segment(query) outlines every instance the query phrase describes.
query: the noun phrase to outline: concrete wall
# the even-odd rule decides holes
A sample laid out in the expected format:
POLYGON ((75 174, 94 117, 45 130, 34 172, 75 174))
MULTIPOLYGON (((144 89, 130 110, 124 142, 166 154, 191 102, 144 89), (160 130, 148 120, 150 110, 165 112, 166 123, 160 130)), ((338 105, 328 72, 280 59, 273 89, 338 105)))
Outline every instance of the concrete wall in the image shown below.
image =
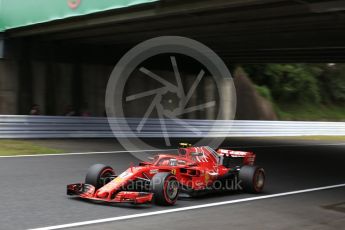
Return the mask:
MULTIPOLYGON (((205 103, 215 101, 217 104, 219 101, 218 90, 211 76, 205 75, 192 95, 186 107, 188 108, 205 104, 205 103)), ((142 73, 135 73, 129 78, 125 88, 125 96, 131 96, 140 93, 161 88, 165 86, 142 73)), ((153 101, 156 95, 155 94, 128 102, 124 102, 124 110, 126 115, 133 117, 143 117, 147 110, 153 101)), ((178 118, 193 119, 216 119, 218 111, 218 105, 205 109, 197 110, 193 112, 183 114, 178 118)), ((171 112, 178 107, 180 102, 185 103, 176 93, 167 91, 162 94, 162 98, 160 100, 160 104, 162 108, 171 112)), ((197 78, 197 74, 185 73, 181 73, 185 94, 186 95, 197 78)), ((159 76, 164 77, 164 79, 176 85, 175 77, 173 72, 164 71, 151 69, 151 71, 159 76)), ((157 109, 155 106, 151 113, 151 117, 158 117, 157 109)), ((227 87, 225 84, 223 87, 227 87)))
POLYGON ((77 111, 87 110, 92 116, 100 116, 104 115, 104 101, 106 85, 113 66, 101 65, 93 65, 70 63, 57 63, 38 61, 29 61, 25 64, 19 61, 0 60, 0 114, 28 114, 32 104, 39 104, 42 115, 64 115, 68 106, 77 111))
MULTIPOLYGON (((42 115, 64 115, 68 111, 72 110, 79 114, 87 113, 91 116, 105 116, 105 92, 107 83, 112 70, 117 61, 125 52, 119 47, 105 47, 100 44, 96 45, 76 45, 64 43, 44 42, 34 39, 12 39, 7 44, 7 59, 0 59, 0 114, 29 114, 30 109, 33 104, 39 104, 42 115)), ((218 90, 210 76, 206 74, 188 103, 188 107, 196 106, 214 100, 219 100, 218 90)), ((131 76, 125 88, 125 96, 162 87, 162 84, 139 72, 131 76)), ((171 69, 170 56, 164 57, 150 63, 148 68, 154 72, 168 79, 168 81, 175 82, 175 76, 171 69)), ((125 116, 138 117, 143 117, 152 100, 152 96, 142 99, 135 103, 128 103, 124 106, 125 116)), ((189 67, 181 75, 186 94, 194 82, 200 69, 195 70, 194 61, 179 59, 179 63, 189 67)), ((179 118, 202 119, 215 119, 218 111, 218 106, 202 110, 198 110, 184 114, 179 118)), ((227 119, 229 110, 224 112, 223 117, 227 119)), ((153 118, 159 115, 154 110, 153 118)), ((226 93, 227 84, 223 84, 226 93)), ((222 95, 224 99, 231 95, 222 95)))
POLYGON ((17 63, 6 60, 1 60, 0 58, 0 113, 3 114, 17 114, 18 112, 17 108, 18 92, 18 72, 17 63))
MULTIPOLYGON (((108 79, 116 62, 116 57, 113 63, 109 63, 110 57, 99 59, 104 49, 93 48, 88 50, 88 56, 83 52, 85 47, 78 47, 70 46, 60 49, 60 46, 48 43, 44 45, 37 44, 31 45, 24 41, 19 40, 13 42, 7 59, 0 59, 0 114, 28 114, 33 103, 40 105, 41 115, 64 115, 67 110, 72 110, 79 114, 86 112, 91 116, 105 116, 105 92, 108 79)), ((237 88, 237 119, 275 119, 275 113, 268 103, 257 94, 253 85, 246 77, 237 76, 234 81, 237 88)), ((222 119, 230 119, 231 98, 228 82, 223 82, 220 87, 222 87, 222 95, 218 95, 219 91, 213 79, 206 74, 188 103, 188 107, 197 106, 212 101, 219 101, 220 96, 226 103, 222 114, 222 119)), ((162 84, 139 72, 130 77, 125 89, 125 96, 162 87, 162 84)), ((152 100, 152 96, 142 99, 135 103, 127 103, 124 108, 126 116, 137 117, 143 117, 152 100)), ((200 119, 216 119, 219 107, 214 107, 184 114, 179 118, 200 119)), ((199 69, 188 68, 181 75, 186 94, 197 78, 199 69)), ((159 75, 163 76, 172 83, 176 81, 170 65, 163 67, 159 65, 152 65, 149 69, 159 75)), ((152 117, 157 117, 155 110, 152 117)), ((189 67, 195 64, 186 63, 189 67)))
MULTIPOLYGON (((61 63, 38 61, 30 61, 26 63, 19 61, 0 60, 0 114, 28 114, 32 104, 39 104, 42 115, 64 115, 69 108, 80 114, 86 112, 91 116, 104 116, 105 112, 105 92, 108 79, 113 68, 111 65, 70 63, 61 63)), ((237 109, 237 119, 276 119, 274 111, 269 102, 259 96, 250 80, 240 72, 236 71, 234 75, 238 98, 237 109)), ((224 119, 229 119, 231 98, 229 87, 225 82, 220 86, 223 87, 223 95, 218 95, 218 90, 214 82, 210 76, 205 76, 188 103, 188 107, 196 106, 211 101, 219 101, 220 96, 226 99, 225 108, 222 115, 224 119)), ((138 93, 162 87, 162 85, 142 74, 136 74, 130 77, 125 89, 125 95, 128 96, 138 93)), ((154 97, 146 97, 134 102, 129 103, 125 103, 124 110, 126 116, 137 117, 143 117, 153 98, 154 97)), ((200 119, 216 119, 218 110, 218 106, 185 114, 179 118, 200 119)), ((182 78, 186 94, 197 77, 189 73, 190 74, 182 74, 182 78)), ((174 79, 173 72, 152 71, 168 78, 174 79)), ((153 110, 152 117, 157 117, 157 112, 153 110)))
POLYGON ((95 116, 103 116, 105 113, 105 94, 107 83, 113 67, 108 65, 99 65, 101 64, 93 65, 88 65, 84 64, 82 68, 82 78, 80 83, 82 88, 82 100, 80 106, 80 110, 85 112, 86 111, 90 113, 95 116))

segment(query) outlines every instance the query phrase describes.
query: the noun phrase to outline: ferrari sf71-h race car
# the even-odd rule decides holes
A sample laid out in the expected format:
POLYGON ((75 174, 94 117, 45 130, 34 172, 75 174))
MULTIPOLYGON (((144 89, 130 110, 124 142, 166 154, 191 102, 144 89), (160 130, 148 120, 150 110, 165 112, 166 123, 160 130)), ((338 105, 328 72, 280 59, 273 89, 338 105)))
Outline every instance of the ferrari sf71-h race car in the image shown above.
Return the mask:
POLYGON ((71 184, 67 186, 67 194, 81 198, 108 202, 141 204, 148 203, 152 201, 159 205, 174 205, 180 195, 195 196, 212 191, 223 190, 241 190, 251 193, 259 193, 263 190, 265 181, 265 172, 263 168, 254 165, 256 155, 251 152, 236 151, 223 149, 214 150, 208 146, 198 147, 193 147, 188 144, 182 144, 178 150, 178 154, 159 154, 147 162, 142 162, 137 166, 131 166, 117 177, 112 167, 101 164, 96 164, 90 167, 86 176, 85 183, 71 184))

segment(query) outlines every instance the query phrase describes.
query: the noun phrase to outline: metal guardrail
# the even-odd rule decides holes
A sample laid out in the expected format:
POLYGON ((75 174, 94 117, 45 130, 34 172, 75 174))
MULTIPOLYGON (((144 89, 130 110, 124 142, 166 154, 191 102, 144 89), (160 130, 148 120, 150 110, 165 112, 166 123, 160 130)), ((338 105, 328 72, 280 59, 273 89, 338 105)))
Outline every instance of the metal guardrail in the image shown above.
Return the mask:
MULTIPOLYGON (((136 137, 151 138, 158 138, 163 136, 161 121, 157 119, 148 119, 140 132, 136 130, 142 119, 132 118, 119 118, 109 119, 102 117, 67 117, 45 116, 24 116, 0 115, 0 138, 110 138, 115 136, 126 138, 136 137)), ((233 121, 221 120, 188 120, 177 122, 173 120, 163 120, 167 130, 165 134, 170 137, 186 138, 195 137, 253 137, 276 136, 302 136, 325 135, 329 136, 336 135, 345 135, 345 122, 315 122, 293 121, 260 121, 238 120, 233 121)))

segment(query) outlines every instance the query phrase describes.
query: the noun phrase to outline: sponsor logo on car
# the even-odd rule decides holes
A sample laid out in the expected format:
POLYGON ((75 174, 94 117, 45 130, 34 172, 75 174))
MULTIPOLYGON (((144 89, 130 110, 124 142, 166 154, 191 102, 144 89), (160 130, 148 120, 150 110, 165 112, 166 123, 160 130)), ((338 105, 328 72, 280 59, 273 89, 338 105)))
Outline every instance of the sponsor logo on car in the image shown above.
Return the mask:
POLYGON ((67 0, 67 2, 68 6, 72 9, 74 9, 78 8, 79 4, 80 6, 81 0, 67 0))
POLYGON ((149 171, 150 174, 154 174, 158 173, 158 169, 153 169, 149 171))

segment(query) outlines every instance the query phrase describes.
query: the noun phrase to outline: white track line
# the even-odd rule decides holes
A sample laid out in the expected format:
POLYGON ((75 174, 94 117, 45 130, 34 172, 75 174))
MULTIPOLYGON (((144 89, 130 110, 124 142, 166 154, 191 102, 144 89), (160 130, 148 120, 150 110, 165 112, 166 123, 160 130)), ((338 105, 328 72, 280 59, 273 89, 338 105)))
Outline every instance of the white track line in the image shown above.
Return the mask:
POLYGON ((32 229, 29 230, 52 230, 68 228, 97 224, 125 220, 143 217, 166 214, 171 213, 185 211, 198 209, 203 208, 219 206, 244 202, 260 200, 266 199, 286 196, 298 194, 324 190, 345 187, 345 184, 337 184, 339 185, 334 185, 322 187, 308 189, 288 192, 269 195, 260 196, 241 199, 218 202, 205 204, 186 207, 181 208, 177 208, 159 211, 149 212, 130 215, 114 217, 112 218, 100 219, 81 222, 52 226, 32 229))
POLYGON ((175 150, 177 149, 164 149, 154 150, 150 149, 152 150, 140 150, 128 151, 124 150, 116 151, 112 151, 94 152, 84 152, 66 153, 47 154, 41 154, 23 155, 5 156, 0 156, 0 158, 12 158, 31 157, 37 157, 52 156, 56 156, 83 155, 102 154, 121 153, 131 153, 150 152, 162 152, 175 150))

